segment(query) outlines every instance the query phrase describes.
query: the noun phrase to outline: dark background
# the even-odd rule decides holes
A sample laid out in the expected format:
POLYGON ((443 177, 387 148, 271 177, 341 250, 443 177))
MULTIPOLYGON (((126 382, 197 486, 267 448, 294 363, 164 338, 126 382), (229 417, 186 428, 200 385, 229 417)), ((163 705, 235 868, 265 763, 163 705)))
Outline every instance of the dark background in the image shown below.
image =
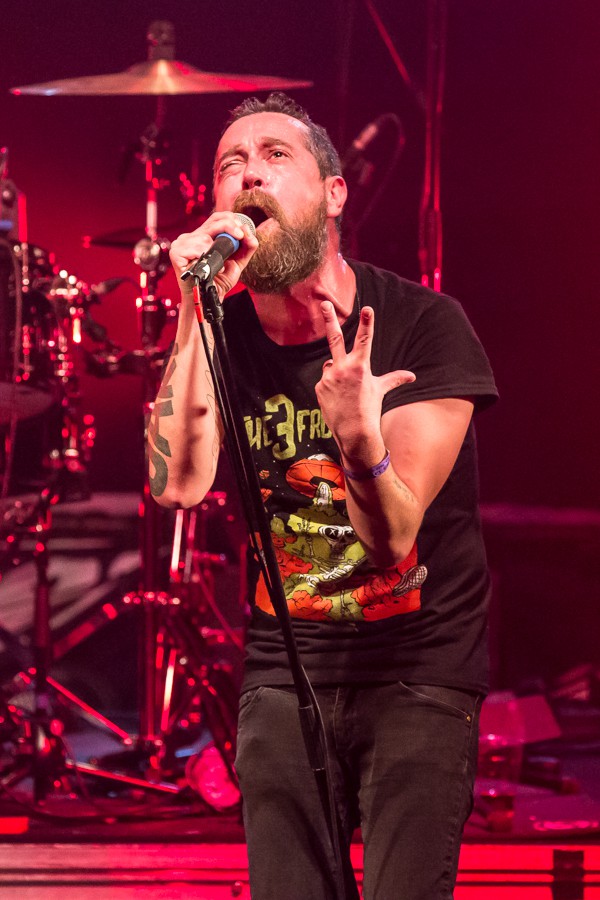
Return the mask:
MULTIPOLYGON (((460 299, 491 357, 502 401, 478 421, 483 502, 509 505, 506 519, 489 523, 492 559, 502 569, 504 590, 518 606, 523 583, 509 562, 526 558, 535 543, 539 568, 526 591, 548 599, 559 631, 570 606, 584 594, 596 619, 598 533, 575 516, 573 529, 561 527, 560 540, 547 542, 538 521, 513 544, 505 540, 516 507, 597 510, 599 501, 598 328, 599 319, 598 210, 600 198, 600 12, 596 0, 450 0, 442 166, 444 233, 443 290, 460 299), (563 574, 583 536, 590 553, 571 562, 570 577, 563 574)), ((128 251, 82 246, 82 238, 129 226, 144 227, 145 197, 142 166, 134 160, 122 182, 118 177, 124 150, 154 118, 156 101, 148 97, 14 97, 8 88, 48 80, 120 71, 146 58, 146 28, 153 19, 164 18, 176 24, 177 58, 205 70, 285 76, 313 80, 314 87, 292 93, 332 133, 342 153, 356 134, 380 113, 393 112, 401 118, 408 142, 399 164, 359 237, 358 255, 418 281, 417 218, 423 171, 424 117, 379 37, 365 3, 330 0, 274 3, 263 0, 128 3, 105 0, 101 3, 5 3, 0 14, 0 144, 10 147, 10 174, 28 199, 30 241, 54 252, 63 266, 89 283, 137 273, 128 251), (344 34, 351 39, 345 95, 344 34)), ((139 378, 121 375, 107 382, 83 375, 84 406, 96 415, 98 438, 89 473, 95 490, 132 490, 139 484, 142 470, 139 378)), ((168 98, 166 111, 172 147, 162 172, 174 182, 160 194, 159 227, 184 215, 176 177, 197 159, 203 179, 209 180, 212 152, 226 114, 242 97, 232 94, 168 98)), ((375 0, 376 7, 414 80, 425 82, 427 5, 425 0, 375 0)), ((129 349, 139 346, 134 284, 125 284, 107 298, 94 316, 108 325, 111 338, 129 349)), ((166 296, 175 288, 169 275, 160 284, 166 296)))

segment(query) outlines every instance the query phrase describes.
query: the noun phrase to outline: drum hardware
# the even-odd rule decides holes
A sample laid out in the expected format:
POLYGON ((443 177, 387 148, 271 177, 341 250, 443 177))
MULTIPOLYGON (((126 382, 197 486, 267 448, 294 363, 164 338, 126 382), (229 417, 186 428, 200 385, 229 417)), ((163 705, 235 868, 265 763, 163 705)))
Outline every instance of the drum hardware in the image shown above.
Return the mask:
POLYGON ((0 424, 10 424, 6 457, 9 464, 5 473, 2 495, 6 496, 11 466, 16 426, 19 419, 46 408, 46 395, 30 385, 32 347, 29 330, 30 323, 25 314, 29 311, 28 296, 30 290, 29 249, 27 234, 27 209, 25 196, 8 177, 8 148, 3 147, 0 152, 0 424))
POLYGON ((28 777, 32 777, 34 802, 39 803, 45 799, 51 782, 64 775, 64 755, 60 740, 60 723, 52 717, 47 677, 51 654, 49 620, 49 592, 47 539, 51 521, 50 508, 55 496, 52 490, 46 488, 30 511, 30 518, 22 523, 28 531, 35 536, 35 546, 34 557, 37 576, 34 609, 33 648, 33 667, 31 671, 33 687, 33 709, 29 718, 18 713, 16 708, 9 703, 7 707, 9 717, 17 724, 18 719, 24 726, 24 732, 16 742, 14 762, 2 771, 0 781, 3 787, 12 787, 28 777))
MULTIPOLYGON (((208 496, 199 508, 177 513, 171 559, 170 594, 165 591, 126 594, 118 604, 103 604, 101 609, 86 617, 53 643, 52 661, 56 661, 108 622, 122 614, 141 614, 145 625, 148 619, 147 605, 152 603, 155 628, 151 677, 156 690, 144 713, 149 717, 156 711, 157 721, 151 745, 130 734, 50 677, 46 681, 57 703, 74 711, 121 742, 123 750, 92 761, 81 770, 109 781, 112 775, 122 787, 143 787, 171 793, 186 789, 184 769, 189 755, 194 772, 190 785, 197 794, 205 761, 200 765, 201 753, 191 753, 193 746, 209 730, 212 737, 211 780, 218 775, 219 763, 213 758, 216 752, 223 757, 220 767, 230 797, 234 791, 233 753, 237 714, 237 687, 229 652, 235 646, 241 659, 243 644, 241 630, 230 626, 219 611, 214 593, 214 573, 228 564, 225 555, 200 551, 197 546, 208 527, 214 528, 211 517, 225 512, 226 494, 219 492, 208 496), (217 628, 207 624, 210 611, 217 613, 217 628)), ((30 690, 35 676, 35 667, 28 662, 3 690, 6 701, 12 708, 7 720, 17 729, 29 728, 27 717, 20 713, 15 698, 30 690)), ((33 505, 20 505, 19 522, 32 521, 33 505)), ((53 730, 60 730, 60 713, 53 716, 53 730)), ((16 515, 13 511, 9 524, 14 534, 16 515)), ((140 676, 145 680, 146 672, 142 658, 140 676)), ((24 649, 21 645, 19 660, 22 665, 24 649)), ((144 634, 140 643, 142 651, 146 645, 144 634)), ((210 804, 210 797, 199 793, 210 804)))
POLYGON ((60 692, 64 698, 88 713, 94 713, 101 724, 110 725, 107 720, 51 678, 49 671, 53 656, 50 623, 50 595, 48 539, 51 527, 51 507, 60 500, 57 490, 58 473, 55 472, 54 483, 44 489, 35 502, 16 507, 12 519, 13 530, 6 538, 7 544, 16 545, 19 536, 30 535, 34 542, 33 554, 36 568, 36 576, 32 649, 32 665, 15 676, 0 692, 0 698, 5 710, 3 718, 12 725, 13 752, 8 761, 4 761, 0 770, 0 787, 10 789, 28 779, 32 780, 33 803, 43 803, 51 789, 59 784, 66 789, 72 789, 68 780, 68 772, 76 767, 62 739, 64 728, 61 720, 54 710, 53 692, 60 692), (32 691, 32 709, 28 714, 13 698, 19 689, 32 691))
POLYGON ((0 238, 0 305, 2 321, 0 344, 0 426, 3 430, 4 462, 2 497, 7 499, 12 485, 18 424, 39 414, 48 414, 53 405, 60 403, 63 390, 57 375, 61 376, 65 387, 72 380, 68 366, 68 349, 47 294, 47 286, 54 274, 54 261, 52 255, 24 241, 10 241, 0 238))
POLYGON ((26 199, 24 195, 9 177, 8 166, 9 151, 7 147, 1 147, 0 152, 0 234, 11 240, 26 241, 27 237, 26 199))
MULTIPOLYGON (((237 717, 237 694, 228 671, 215 652, 223 650, 223 642, 215 641, 215 634, 204 634, 206 603, 197 608, 187 599, 192 592, 197 599, 200 589, 207 598, 212 582, 211 569, 223 561, 212 554, 203 556, 192 553, 190 547, 197 546, 197 529, 210 507, 221 508, 225 503, 225 495, 209 495, 200 511, 177 512, 171 560, 170 583, 167 590, 159 564, 159 537, 165 515, 150 495, 148 469, 145 465, 145 481, 141 501, 141 582, 138 590, 123 597, 123 608, 137 608, 142 616, 139 637, 139 734, 131 737, 123 751, 103 757, 97 761, 102 769, 121 772, 124 785, 132 776, 138 785, 145 776, 151 789, 156 783, 176 785, 170 780, 177 776, 182 748, 205 727, 209 728, 230 780, 234 783, 233 758, 237 717), (182 573, 178 560, 181 551, 188 560, 182 573)), ((170 300, 156 296, 156 287, 167 250, 163 242, 148 236, 135 247, 136 261, 140 269, 140 292, 136 304, 140 312, 139 325, 142 350, 134 357, 143 380, 144 418, 146 424, 158 387, 165 355, 157 345, 166 319, 177 312, 170 300)), ((118 362, 119 372, 133 361, 124 356, 118 362)))
MULTIPOLYGON (((224 561, 213 554, 203 556, 193 553, 193 564, 188 566, 189 586, 186 578, 179 578, 177 568, 172 574, 172 587, 177 588, 177 596, 163 589, 164 581, 159 568, 159 538, 164 514, 150 495, 147 471, 141 502, 141 581, 139 590, 125 596, 115 614, 134 609, 142 616, 139 632, 140 681, 139 734, 118 735, 125 748, 93 762, 92 772, 117 773, 121 785, 178 791, 177 772, 184 778, 180 753, 208 726, 229 778, 233 783, 233 752, 237 715, 237 693, 231 681, 231 674, 221 658, 227 638, 225 630, 205 629, 206 603, 197 611, 178 594, 193 591, 198 598, 200 577, 205 593, 213 583, 209 570, 224 561)), ((126 372, 142 376, 146 422, 158 387, 165 355, 158 345, 165 322, 178 311, 169 298, 158 297, 158 281, 167 269, 169 242, 156 236, 157 195, 151 158, 144 161, 147 177, 147 234, 133 247, 134 259, 140 271, 137 302, 141 350, 127 353, 109 339, 106 329, 94 322, 89 312, 89 303, 78 306, 81 330, 103 346, 94 352, 86 351, 87 370, 103 376, 126 372)), ((64 280, 52 286, 53 298, 59 309, 62 302, 72 304, 77 285, 64 280)), ((77 636, 63 638, 60 649, 75 646, 77 636)), ((201 517, 195 510, 189 519, 198 529, 201 517)), ((218 509, 225 504, 224 494, 214 500, 218 509)), ((194 541, 194 527, 185 532, 194 541)))
MULTIPOLYGON (((208 546, 207 530, 211 510, 225 507, 227 495, 223 492, 210 492, 199 506, 189 510, 177 510, 170 570, 171 583, 184 598, 181 617, 187 625, 190 633, 204 647, 201 659, 207 660, 227 644, 235 649, 241 660, 244 650, 243 634, 232 627, 219 608, 215 592, 215 570, 227 565, 227 557, 200 549, 208 546), (214 628, 205 626, 207 614, 213 614, 220 627, 214 628)), ((233 767, 237 718, 237 692, 231 672, 221 666, 212 668, 205 663, 200 671, 204 693, 206 720, 213 737, 212 745, 221 758, 227 772, 227 784, 237 786, 237 778, 233 767)), ((218 764, 213 760, 213 772, 218 764)), ((192 770, 187 765, 186 774, 192 770)), ((195 778, 200 775, 196 768, 195 778)))
POLYGON ((87 479, 87 466, 90 460, 96 434, 93 415, 80 413, 81 397, 76 349, 81 344, 85 319, 91 296, 89 286, 61 268, 47 284, 46 295, 54 314, 54 333, 47 343, 53 378, 56 385, 60 412, 60 438, 47 454, 47 466, 51 473, 51 482, 56 484, 58 501, 87 499, 90 495, 87 479))
MULTIPOLYGON (((208 704, 213 697, 206 674, 200 672, 202 655, 197 639, 180 614, 180 600, 164 591, 158 562, 162 512, 151 496, 148 469, 146 465, 141 502, 141 583, 138 591, 123 599, 125 603, 140 607, 142 620, 139 638, 140 685, 139 731, 133 750, 104 760, 110 767, 125 765, 146 771, 151 782, 160 779, 163 773, 172 771, 173 759, 168 759, 169 747, 165 737, 172 735, 178 718, 171 710, 189 708, 192 695, 208 704)), ((146 194, 146 213, 145 236, 134 247, 134 260, 140 271, 139 294, 136 300, 141 345, 144 362, 143 370, 144 422, 146 427, 159 384, 163 358, 158 346, 168 309, 175 309, 170 301, 157 296, 158 283, 167 268, 168 242, 158 236, 158 197, 167 182, 157 176, 158 167, 163 163, 165 147, 164 138, 165 101, 158 91, 156 118, 140 137, 136 158, 144 167, 146 194)), ((174 58, 174 29, 165 23, 153 23, 148 34, 149 65, 174 58)))
MULTIPOLYGON (((217 609, 211 594, 211 571, 219 563, 212 555, 185 551, 190 562, 181 572, 177 563, 166 591, 159 570, 159 535, 162 512, 151 496, 147 470, 141 502, 141 582, 139 590, 123 599, 123 607, 139 607, 143 619, 140 637, 141 676, 140 727, 137 737, 121 737, 131 750, 99 761, 114 770, 110 772, 91 766, 93 772, 130 786, 177 791, 178 785, 162 783, 163 775, 172 775, 182 733, 205 721, 213 733, 214 743, 232 779, 234 742, 237 714, 237 694, 229 670, 215 655, 231 637, 227 630, 207 628, 204 618, 207 608, 217 609), (201 609, 195 609, 189 598, 202 596, 201 609), (141 778, 123 771, 133 767, 147 776, 141 778)), ((203 72, 175 60, 173 25, 157 21, 150 26, 148 60, 121 73, 64 80, 12 89, 14 94, 63 95, 114 95, 141 94, 157 96, 157 117, 140 138, 136 156, 144 166, 146 190, 146 234, 135 243, 135 260, 140 270, 138 305, 141 351, 125 355, 93 322, 84 302, 81 313, 69 313, 78 324, 76 330, 98 335, 105 346, 87 358, 104 376, 130 368, 143 378, 145 422, 157 391, 164 355, 158 344, 167 317, 176 313, 176 305, 157 294, 158 281, 166 269, 167 239, 158 235, 158 197, 166 182, 157 175, 164 153, 165 99, 167 95, 286 89, 310 86, 308 82, 264 76, 242 76, 203 72)), ((186 540, 196 540, 195 526, 203 518, 183 512, 177 519, 186 523, 174 543, 173 558, 178 557, 177 542, 185 532, 186 540)), ((190 202, 187 211, 197 211, 203 192, 185 176, 180 180, 190 202)), ((66 356, 55 371, 61 384, 74 385, 75 369, 69 370, 66 356)), ((69 284, 53 292, 54 308, 60 310, 64 301, 71 301, 69 284)), ((242 646, 238 635, 234 646, 242 646)))
MULTIPOLYGON (((151 497, 148 471, 145 465, 145 481, 141 501, 141 581, 139 590, 123 597, 123 608, 138 608, 142 619, 139 637, 140 681, 139 734, 128 741, 125 750, 102 758, 98 764, 105 768, 122 771, 125 784, 131 771, 145 773, 150 786, 174 775, 178 767, 176 756, 195 728, 208 726, 231 779, 235 779, 233 768, 233 752, 237 715, 237 692, 230 685, 230 675, 215 656, 215 649, 222 650, 224 643, 202 632, 205 625, 201 610, 195 609, 179 595, 179 587, 188 595, 194 583, 202 580, 205 597, 213 586, 210 570, 221 562, 213 555, 202 557, 189 552, 199 538, 204 547, 205 532, 196 535, 211 500, 218 508, 225 504, 225 495, 210 497, 201 510, 186 514, 187 563, 184 576, 180 573, 178 564, 173 564, 182 540, 181 527, 183 512, 177 513, 172 555, 170 587, 167 591, 158 565, 159 539, 164 513, 151 497)), ((177 306, 170 299, 158 296, 158 282, 168 268, 169 241, 157 236, 158 191, 165 185, 156 181, 154 174, 154 144, 146 141, 144 154, 138 157, 146 169, 146 234, 133 247, 134 261, 140 270, 139 293, 136 301, 141 350, 126 354, 104 334, 104 348, 87 359, 93 370, 103 375, 128 371, 143 376, 144 420, 147 424, 160 380, 165 355, 158 345, 166 320, 177 315, 177 306)), ((193 592, 197 599, 199 590, 196 585, 193 592)))
MULTIPOLYGON (((74 433, 65 427, 66 451, 55 455, 49 483, 34 501, 16 500, 5 509, 0 533, 2 556, 6 562, 16 566, 21 562, 25 551, 20 545, 26 540, 33 543, 33 553, 36 569, 32 658, 23 666, 26 651, 20 641, 3 630, 1 635, 12 657, 22 666, 21 670, 0 688, 0 719, 9 730, 9 736, 2 743, 12 742, 12 751, 0 761, 0 787, 9 790, 27 780, 32 780, 34 804, 42 804, 53 788, 60 786, 65 790, 77 793, 79 781, 71 782, 69 777, 71 772, 93 776, 105 783, 122 784, 129 787, 146 786, 155 791, 172 794, 178 790, 176 786, 156 780, 152 783, 89 764, 81 764, 72 759, 62 737, 65 728, 57 706, 67 707, 127 745, 134 742, 126 731, 49 675, 50 664, 60 658, 76 641, 63 639, 60 649, 53 646, 50 624, 50 595, 48 539, 51 531, 51 507, 63 499, 65 470, 69 484, 74 473, 81 475, 81 458, 88 458, 86 453, 69 453, 68 444, 74 441, 74 433), (26 694, 32 695, 31 704, 26 700, 26 694)), ((89 450, 94 440, 91 427, 86 438, 89 450)), ((89 635, 89 627, 79 639, 89 635)))
MULTIPOLYGON (((239 628, 233 628, 219 611, 214 592, 216 571, 228 564, 224 554, 206 552, 198 549, 199 541, 203 541, 212 515, 223 513, 227 500, 223 491, 208 495, 197 509, 176 512, 170 565, 169 590, 135 591, 123 596, 119 604, 106 604, 55 642, 53 657, 55 661, 118 615, 134 612, 141 615, 139 735, 131 735, 50 678, 47 682, 59 701, 110 733, 123 744, 123 749, 77 766, 85 774, 92 774, 130 788, 146 788, 171 793, 184 792, 191 788, 216 809, 223 799, 201 790, 204 778, 214 780, 220 774, 229 798, 235 794, 237 782, 233 768, 238 694, 233 666, 224 656, 233 647, 241 660, 243 637, 239 628), (193 753, 193 747, 209 729, 211 737, 210 774, 201 752, 193 753), (212 611, 217 619, 217 627, 206 624, 212 611)), ((8 698, 28 687, 34 670, 29 669, 15 677, 5 692, 8 698)))
MULTIPOLYGON (((202 622, 182 599, 162 589, 162 578, 159 569, 159 535, 165 514, 151 497, 148 468, 145 464, 144 484, 141 502, 141 558, 142 576, 139 590, 125 600, 140 607, 142 618, 140 641, 140 729, 130 761, 136 768, 143 767, 150 781, 171 776, 176 769, 177 729, 185 722, 188 728, 195 722, 201 725, 204 719, 212 731, 214 742, 233 778, 233 753, 236 718, 235 708, 216 686, 218 667, 208 663, 207 646, 200 633, 202 622)), ((146 168, 146 236, 134 247, 134 259, 140 270, 140 291, 136 303, 139 313, 140 341, 147 364, 144 369, 144 420, 146 429, 160 382, 164 357, 157 347, 168 313, 176 311, 169 298, 158 297, 158 281, 166 269, 169 243, 157 235, 158 192, 165 184, 156 180, 154 172, 156 146, 148 141, 140 160, 146 168)), ((122 766, 124 752, 101 760, 110 768, 122 766)), ((164 107, 159 97, 156 130, 160 132, 164 115, 164 107)))
POLYGON ((223 650, 231 645, 225 629, 206 628, 206 607, 197 603, 199 590, 206 588, 206 580, 200 584, 189 581, 170 586, 178 589, 176 594, 163 591, 128 594, 123 599, 124 606, 139 607, 143 617, 145 629, 141 649, 152 648, 152 660, 141 660, 142 698, 146 705, 140 709, 140 721, 149 724, 146 734, 139 735, 132 749, 102 757, 99 763, 106 768, 120 770, 141 769, 152 782, 158 777, 178 780, 182 775, 186 756, 185 747, 190 747, 208 729, 231 779, 235 780, 233 769, 233 756, 237 718, 237 694, 230 665, 222 659, 223 650))
POLYGON ((88 286, 56 265, 54 255, 36 246, 22 242, 10 242, 0 238, 0 297, 5 327, 3 331, 0 365, 0 425, 8 423, 14 414, 19 421, 47 412, 53 404, 60 403, 63 386, 68 388, 76 379, 73 349, 81 343, 82 325, 86 311, 93 297, 88 286))
POLYGON ((47 410, 53 402, 51 378, 46 342, 52 333, 51 310, 41 288, 49 262, 40 249, 31 247, 26 241, 13 240, 0 236, 0 425, 23 420, 47 410))
POLYGON ((48 539, 51 528, 51 507, 61 501, 89 498, 87 471, 95 437, 93 416, 80 414, 81 397, 75 348, 80 344, 94 293, 84 283, 56 266, 52 255, 23 241, 0 241, 0 246, 11 265, 7 278, 2 280, 4 312, 12 307, 15 319, 8 330, 12 338, 12 370, 3 369, 9 383, 0 385, 0 424, 9 423, 3 491, 2 520, 0 527, 0 559, 3 564, 19 565, 23 558, 23 542, 30 541, 36 570, 32 658, 24 667, 25 650, 18 640, 3 630, 2 635, 9 652, 23 669, 0 689, 0 700, 13 744, 12 752, 0 765, 0 785, 7 790, 31 778, 34 803, 43 803, 53 784, 68 787, 68 772, 76 767, 62 740, 63 724, 54 710, 54 695, 118 736, 127 738, 123 731, 48 675, 53 656, 50 623, 50 596, 48 539), (8 498, 15 430, 12 424, 42 412, 48 419, 52 411, 57 421, 45 461, 45 486, 34 499, 8 498), (32 693, 32 707, 29 712, 14 701, 15 694, 32 693))
MULTIPOLYGON (((43 803, 52 786, 61 783, 68 788, 68 772, 77 767, 69 757, 62 739, 63 725, 54 708, 53 695, 58 696, 114 733, 123 732, 49 676, 53 653, 50 625, 50 595, 48 539, 51 528, 51 507, 60 501, 84 499, 89 496, 86 465, 89 461, 95 438, 93 416, 79 414, 81 396, 72 345, 77 342, 80 332, 76 324, 83 316, 83 285, 61 271, 53 280, 46 299, 55 312, 54 326, 46 345, 57 398, 56 410, 60 418, 59 434, 54 435, 55 442, 46 457, 46 485, 35 499, 27 501, 5 498, 0 535, 3 562, 18 566, 24 556, 21 545, 26 538, 32 543, 36 574, 31 665, 25 667, 0 692, 0 698, 5 710, 4 719, 12 725, 13 753, 0 770, 0 785, 7 790, 26 780, 32 779, 34 804, 43 803), (32 709, 29 714, 14 701, 15 693, 32 692, 32 709)), ((17 639, 7 641, 8 649, 21 665, 24 652, 17 639)))

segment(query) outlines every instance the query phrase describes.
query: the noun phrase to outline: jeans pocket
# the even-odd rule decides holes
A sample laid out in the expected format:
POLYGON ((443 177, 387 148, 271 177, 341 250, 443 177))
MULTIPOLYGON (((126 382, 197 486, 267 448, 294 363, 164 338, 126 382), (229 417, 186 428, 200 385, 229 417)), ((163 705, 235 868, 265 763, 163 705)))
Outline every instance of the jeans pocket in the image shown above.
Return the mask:
POLYGON ((438 685, 426 684, 416 684, 399 681, 398 685, 409 694, 423 701, 429 702, 455 714, 469 724, 477 720, 482 698, 478 694, 438 685))

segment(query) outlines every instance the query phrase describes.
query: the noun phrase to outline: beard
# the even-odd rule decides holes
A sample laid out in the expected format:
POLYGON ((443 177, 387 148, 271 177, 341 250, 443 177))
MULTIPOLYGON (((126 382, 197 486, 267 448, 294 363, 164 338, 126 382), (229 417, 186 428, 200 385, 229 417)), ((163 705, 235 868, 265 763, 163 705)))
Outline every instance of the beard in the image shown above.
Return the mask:
POLYGON ((318 268, 324 258, 327 242, 327 204, 324 198, 295 222, 290 221, 278 202, 259 188, 241 193, 235 200, 233 211, 247 214, 258 213, 260 221, 270 217, 276 220, 279 227, 269 234, 257 233, 259 246, 244 269, 242 279, 246 286, 257 293, 277 293, 305 280, 318 268))

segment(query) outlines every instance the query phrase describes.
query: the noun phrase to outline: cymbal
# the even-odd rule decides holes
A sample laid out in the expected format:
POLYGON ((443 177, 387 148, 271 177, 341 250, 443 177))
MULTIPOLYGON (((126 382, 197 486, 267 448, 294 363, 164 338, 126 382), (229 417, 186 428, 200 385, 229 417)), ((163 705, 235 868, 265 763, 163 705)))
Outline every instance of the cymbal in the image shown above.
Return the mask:
POLYGON ((166 95, 244 92, 301 88, 312 86, 312 82, 271 76, 218 73, 205 72, 181 61, 166 59, 155 59, 136 64, 121 72, 99 75, 85 76, 11 88, 11 93, 16 95, 25 94, 46 96, 63 95, 166 95))

